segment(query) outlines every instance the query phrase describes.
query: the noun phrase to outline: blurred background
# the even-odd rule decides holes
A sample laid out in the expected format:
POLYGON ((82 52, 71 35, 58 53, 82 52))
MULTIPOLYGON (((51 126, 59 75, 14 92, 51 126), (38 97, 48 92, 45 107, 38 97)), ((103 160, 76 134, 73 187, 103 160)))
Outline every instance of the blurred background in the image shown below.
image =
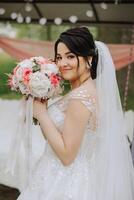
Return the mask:
MULTIPOLYGON (((7 85, 7 73, 10 73, 19 61, 30 56, 44 56, 49 58, 53 58, 53 44, 61 32, 71 27, 82 26, 87 26, 92 33, 95 40, 100 40, 107 44, 114 60, 121 99, 124 112, 125 122, 127 126, 127 132, 131 148, 133 144, 134 120, 134 0, 61 0, 6 0, 0 0, 0 135, 1 139, 0 158, 0 163, 7 153, 7 149, 3 150, 6 144, 10 143, 10 136, 14 131, 14 126, 7 126, 7 115, 9 119, 8 123, 14 124, 17 117, 17 106, 21 96, 10 90, 7 85), (12 118, 13 113, 16 113, 16 118, 12 118), (7 143, 7 138, 9 135, 8 141, 7 143)), ((3 175, 2 171, 0 171, 0 200, 13 200, 17 198, 20 189, 16 181, 13 177, 6 180, 7 177, 3 175), (16 190, 6 186, 16 187, 19 190, 16 190)))

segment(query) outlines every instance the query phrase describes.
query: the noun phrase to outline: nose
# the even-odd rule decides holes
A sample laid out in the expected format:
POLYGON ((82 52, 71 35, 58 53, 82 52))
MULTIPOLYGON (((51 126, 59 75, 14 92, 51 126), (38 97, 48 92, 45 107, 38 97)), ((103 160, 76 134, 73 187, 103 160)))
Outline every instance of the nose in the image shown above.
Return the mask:
POLYGON ((61 67, 65 67, 69 65, 68 64, 67 60, 62 58, 59 63, 60 68, 61 67))

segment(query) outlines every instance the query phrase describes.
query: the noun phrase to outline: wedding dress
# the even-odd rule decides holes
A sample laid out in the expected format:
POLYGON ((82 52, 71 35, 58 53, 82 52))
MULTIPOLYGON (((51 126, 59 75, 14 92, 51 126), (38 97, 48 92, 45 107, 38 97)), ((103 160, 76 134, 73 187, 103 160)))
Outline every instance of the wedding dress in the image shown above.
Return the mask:
MULTIPOLYGON (((14 159, 10 159, 8 166, 12 166, 15 174, 15 167, 19 158, 19 154, 18 154, 20 141, 23 141, 25 149, 26 161, 26 172, 25 177, 29 174, 28 179, 28 183, 17 200, 134 200, 134 170, 128 141, 127 140, 124 124, 123 114, 122 110, 115 73, 115 68, 110 54, 108 49, 104 43, 96 41, 96 46, 98 50, 98 56, 97 77, 95 80, 97 94, 93 93, 90 89, 88 82, 73 90, 63 97, 48 107, 48 113, 58 129, 62 131, 65 117, 65 113, 69 102, 72 98, 82 103, 91 113, 88 123, 86 127, 84 137, 75 160, 70 165, 64 166, 47 141, 46 142, 45 150, 39 161, 34 169, 32 169, 31 150, 31 146, 29 142, 31 139, 31 128, 32 118, 32 110, 26 114, 28 119, 26 137, 23 137, 24 134, 20 130, 20 135, 15 140, 13 148, 13 158, 17 158, 14 163, 14 159)), ((33 104, 27 101, 27 107, 33 104)), ((79 116, 82 113, 78 113, 79 116)))
POLYGON ((68 94, 64 97, 53 104, 48 108, 48 112, 50 116, 59 130, 62 130, 63 124, 64 124, 65 112, 69 102, 69 100, 73 98, 81 101, 92 114, 87 125, 83 141, 76 158, 73 163, 67 166, 63 165, 54 152, 48 142, 46 144, 45 151, 33 172, 33 177, 30 184, 26 190, 21 194, 18 200, 84 200, 93 199, 92 194, 94 183, 93 177, 94 171, 92 166, 94 161, 94 150, 96 143, 97 137, 96 133, 97 119, 97 114, 96 99, 95 94, 89 93, 87 89, 87 83, 78 88, 68 94))

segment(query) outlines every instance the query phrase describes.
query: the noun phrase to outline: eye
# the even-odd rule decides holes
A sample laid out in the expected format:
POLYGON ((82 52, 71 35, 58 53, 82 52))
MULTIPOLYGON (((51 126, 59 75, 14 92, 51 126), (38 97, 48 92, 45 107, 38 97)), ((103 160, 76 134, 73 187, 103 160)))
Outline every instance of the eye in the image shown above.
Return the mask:
POLYGON ((68 59, 72 59, 75 58, 75 55, 71 54, 67 56, 68 59))
POLYGON ((56 59, 56 61, 58 61, 62 59, 61 56, 57 56, 56 59))

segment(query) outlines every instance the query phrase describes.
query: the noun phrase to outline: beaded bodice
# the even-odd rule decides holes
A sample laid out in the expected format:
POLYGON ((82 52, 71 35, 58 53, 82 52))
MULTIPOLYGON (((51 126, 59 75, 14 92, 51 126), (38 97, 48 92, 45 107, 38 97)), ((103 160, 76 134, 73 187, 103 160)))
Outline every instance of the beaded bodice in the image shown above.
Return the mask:
MULTIPOLYGON (((57 128, 62 131, 62 130, 64 123, 66 112, 68 105, 70 100, 73 99, 80 101, 90 112, 90 115, 85 132, 84 138, 80 149, 79 152, 78 156, 79 158, 80 154, 83 159, 87 153, 88 157, 89 160, 89 156, 91 156, 96 140, 97 136, 96 134, 97 124, 97 101, 95 92, 89 92, 85 85, 84 85, 70 92, 66 95, 53 104, 48 108, 48 112, 50 116, 54 122, 57 128)), ((51 148, 52 147, 48 147, 51 152, 52 154, 51 148)))
POLYGON ((65 115, 68 105, 68 104, 71 99, 75 99, 78 100, 86 106, 86 107, 90 112, 90 117, 87 126, 88 130, 89 130, 92 132, 96 132, 97 124, 97 101, 95 92, 89 92, 87 88, 84 86, 82 86, 68 93, 68 94, 64 96, 59 100, 53 104, 48 108, 48 111, 51 117, 55 123, 57 127, 62 128, 62 126, 64 123, 65 115))

